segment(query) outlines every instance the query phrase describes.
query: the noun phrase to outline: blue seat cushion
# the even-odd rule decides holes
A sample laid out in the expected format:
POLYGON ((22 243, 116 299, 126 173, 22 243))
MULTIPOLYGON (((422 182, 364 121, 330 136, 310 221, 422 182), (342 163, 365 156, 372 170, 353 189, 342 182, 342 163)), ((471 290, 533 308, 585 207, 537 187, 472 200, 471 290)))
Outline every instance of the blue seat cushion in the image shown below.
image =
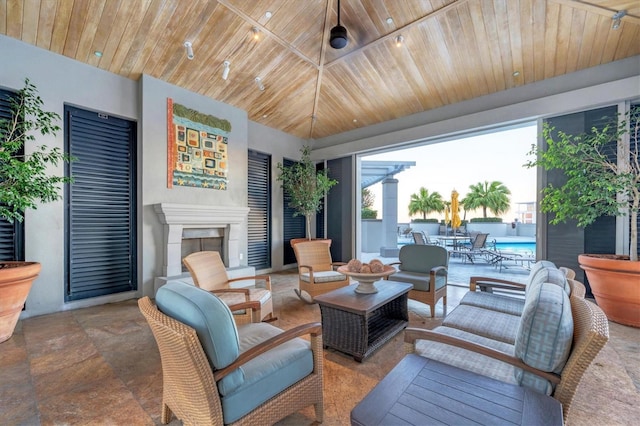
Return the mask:
POLYGON ((520 298, 483 292, 473 292, 469 291, 464 295, 460 302, 461 305, 469 305, 517 316, 521 316, 524 306, 524 298, 520 298))
MULTIPOLYGON (((231 423, 239 419, 266 401, 313 372, 313 354, 308 341, 297 337, 255 358, 243 366, 244 383, 232 392, 224 394, 221 399, 225 424, 231 423)), ((266 323, 245 324, 238 327, 241 353, 272 337, 282 333, 280 329, 266 323)))
POLYGON ((448 327, 455 328, 502 342, 514 345, 521 317, 504 313, 469 305, 459 305, 450 313, 444 319, 442 325, 448 327))
MULTIPOLYGON (((426 291, 426 292, 430 291, 430 275, 428 274, 401 270, 394 273, 389 277, 389 280, 406 282, 414 285, 413 290, 426 291)), ((446 285, 446 276, 442 275, 438 275, 436 278, 436 289, 439 289, 446 285)))
MULTIPOLYGON (((197 335, 213 371, 226 367, 238 358, 240 352, 239 337, 232 314, 227 305, 210 292, 186 283, 177 281, 171 281, 161 287, 156 294, 156 305, 161 312, 195 329, 197 335)), ((220 393, 233 391, 244 382, 243 371, 238 369, 222 379, 218 384, 220 393)))

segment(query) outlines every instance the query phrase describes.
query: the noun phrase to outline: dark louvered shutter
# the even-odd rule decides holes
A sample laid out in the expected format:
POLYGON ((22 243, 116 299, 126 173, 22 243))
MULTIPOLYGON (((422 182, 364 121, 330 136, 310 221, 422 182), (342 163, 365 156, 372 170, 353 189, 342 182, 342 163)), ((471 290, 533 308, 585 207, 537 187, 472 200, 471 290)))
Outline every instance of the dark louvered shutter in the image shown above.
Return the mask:
MULTIPOLYGON (((316 228, 315 233, 316 231, 316 238, 325 238, 325 198, 323 197, 321 201, 321 207, 320 211, 316 215, 316 222, 315 224, 316 228)), ((316 166, 316 172, 324 170, 324 163, 317 163, 316 166)))
POLYGON ((67 254, 66 281, 66 300, 75 300, 137 289, 136 272, 136 238, 135 151, 136 125, 130 121, 72 107, 65 107, 65 121, 67 152, 78 159, 66 167, 75 180, 67 186, 66 243, 67 254))
MULTIPOLYGON (((17 222, 11 223, 0 217, 0 261, 24 260, 24 222, 21 223, 17 222)), ((10 99, 16 93, 0 89, 0 119, 7 120, 11 119, 10 99)))
MULTIPOLYGON (((284 233, 283 238, 284 243, 283 250, 283 264, 286 265, 296 263, 295 254, 290 244, 290 240, 296 238, 304 238, 306 233, 305 228, 305 217, 301 215, 293 217, 295 210, 289 206, 290 200, 290 196, 287 191, 283 191, 283 229, 284 233)), ((286 167, 291 167, 295 162, 287 159, 283 159, 283 165, 286 167)))
MULTIPOLYGON (((585 272, 579 267, 577 259, 580 253, 615 253, 615 217, 600 217, 592 224, 583 229, 577 226, 576 220, 569 220, 565 223, 554 225, 549 224, 547 228, 546 243, 546 258, 557 265, 561 265, 576 270, 577 279, 585 284, 588 297, 593 297, 590 288, 585 272)), ((545 120, 558 131, 576 135, 590 131, 593 127, 602 129, 607 122, 616 117, 617 111, 617 106, 610 106, 594 110, 581 112, 550 118, 545 120)), ((543 171, 544 181, 558 187, 566 183, 566 178, 563 172, 558 170, 543 171)), ((610 146, 609 155, 616 157, 616 145, 614 141, 610 146)))
POLYGON ((332 260, 335 262, 342 261, 346 262, 355 257, 353 251, 352 222, 354 213, 353 188, 355 187, 353 181, 353 161, 351 157, 344 157, 327 161, 328 174, 330 178, 338 180, 338 184, 331 189, 327 195, 327 222, 326 237, 332 240, 331 248, 332 260))
POLYGON ((250 209, 248 217, 248 265, 260 269, 271 268, 271 227, 270 223, 271 211, 271 156, 251 150, 248 153, 248 205, 250 209))

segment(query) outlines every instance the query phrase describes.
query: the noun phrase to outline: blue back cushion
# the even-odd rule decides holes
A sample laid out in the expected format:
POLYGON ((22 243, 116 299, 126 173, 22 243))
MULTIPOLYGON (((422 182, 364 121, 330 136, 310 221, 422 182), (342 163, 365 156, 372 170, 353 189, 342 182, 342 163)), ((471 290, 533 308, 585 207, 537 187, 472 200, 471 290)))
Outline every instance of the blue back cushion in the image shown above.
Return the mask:
POLYGON ((399 260, 401 263, 398 268, 402 271, 429 273, 432 268, 438 266, 448 266, 448 252, 444 247, 432 245, 419 245, 412 244, 402 246, 399 253, 399 260))
MULTIPOLYGON (((560 373, 568 358, 573 338, 573 320, 569 296, 559 285, 552 283, 542 283, 534 287, 527 295, 515 343, 515 355, 527 364, 538 369, 548 372, 560 373)), ((516 379, 521 385, 534 388, 541 392, 549 394, 553 391, 550 383, 530 373, 517 369, 516 374, 516 379)))
MULTIPOLYGON (((214 295, 206 290, 178 281, 173 281, 161 286, 156 295, 156 305, 161 312, 195 329, 199 340, 213 370, 224 368, 236 360, 239 355, 239 338, 233 316, 227 305, 214 295)), ((227 386, 236 387, 243 382, 243 370, 239 369, 223 379, 227 386)))

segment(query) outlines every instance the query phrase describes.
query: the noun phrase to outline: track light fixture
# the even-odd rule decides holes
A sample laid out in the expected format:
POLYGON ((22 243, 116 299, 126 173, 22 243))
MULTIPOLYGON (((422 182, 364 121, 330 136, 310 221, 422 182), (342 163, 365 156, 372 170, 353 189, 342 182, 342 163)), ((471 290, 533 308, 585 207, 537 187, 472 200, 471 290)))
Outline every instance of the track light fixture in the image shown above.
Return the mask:
POLYGON ((616 30, 620 28, 622 18, 627 15, 627 11, 626 10, 622 10, 617 12, 612 16, 613 23, 611 29, 616 30))
POLYGON ((185 49, 186 47, 187 58, 191 61, 194 57, 193 47, 191 42, 189 41, 185 41, 184 44, 185 49))
POLYGON ((260 30, 256 27, 252 27, 252 36, 255 41, 258 41, 260 38, 260 30))
POLYGON ((256 77, 255 80, 256 83, 260 91, 264 91, 265 90, 265 86, 264 86, 260 77, 256 77))
POLYGON ((230 69, 230 61, 226 60, 223 63, 223 71, 222 76, 223 80, 227 80, 229 75, 230 69))
POLYGON ((404 41, 404 37, 402 35, 398 35, 395 39, 396 48, 397 47, 401 47, 403 45, 404 41))

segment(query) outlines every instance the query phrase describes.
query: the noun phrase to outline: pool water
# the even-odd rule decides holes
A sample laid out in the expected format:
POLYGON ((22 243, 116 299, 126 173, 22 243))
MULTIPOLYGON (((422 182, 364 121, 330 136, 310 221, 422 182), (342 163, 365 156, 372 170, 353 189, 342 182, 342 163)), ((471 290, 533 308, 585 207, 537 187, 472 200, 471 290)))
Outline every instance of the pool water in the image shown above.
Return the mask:
POLYGON ((516 242, 503 242, 501 243, 496 243, 496 250, 518 252, 518 251, 534 253, 536 252, 536 242, 524 242, 520 243, 516 242))

